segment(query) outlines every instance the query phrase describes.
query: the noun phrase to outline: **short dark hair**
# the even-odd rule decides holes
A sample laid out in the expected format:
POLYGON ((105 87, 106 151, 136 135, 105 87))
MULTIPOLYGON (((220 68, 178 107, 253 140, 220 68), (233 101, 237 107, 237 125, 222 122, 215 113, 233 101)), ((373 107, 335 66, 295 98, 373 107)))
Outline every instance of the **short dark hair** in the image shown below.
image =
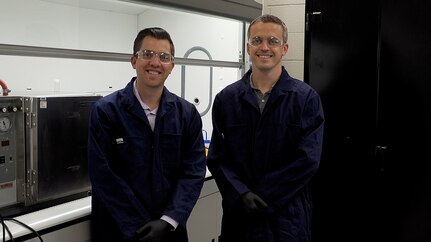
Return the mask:
POLYGON ((159 40, 168 40, 170 44, 171 53, 169 53, 173 56, 175 56, 175 50, 173 42, 168 32, 165 30, 161 28, 157 27, 152 27, 150 28, 146 28, 140 31, 135 39, 133 49, 133 54, 136 54, 140 49, 144 38, 148 36, 150 36, 159 40))
POLYGON ((279 18, 273 15, 267 14, 260 16, 253 20, 250 24, 248 28, 248 32, 247 36, 249 40, 250 36, 250 30, 253 25, 260 22, 263 23, 274 23, 279 25, 282 26, 283 32, 283 42, 286 43, 287 43, 288 36, 288 32, 286 24, 279 18))

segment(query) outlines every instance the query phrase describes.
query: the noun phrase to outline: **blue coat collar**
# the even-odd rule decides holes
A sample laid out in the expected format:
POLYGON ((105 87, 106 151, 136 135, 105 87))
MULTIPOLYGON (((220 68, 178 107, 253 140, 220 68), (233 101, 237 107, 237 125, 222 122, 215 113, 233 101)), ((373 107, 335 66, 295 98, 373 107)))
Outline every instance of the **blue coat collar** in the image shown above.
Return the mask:
MULTIPOLYGON (((133 84, 137 77, 133 77, 124 89, 120 99, 120 101, 124 108, 132 113, 136 114, 137 116, 143 120, 148 121, 147 117, 138 100, 134 94, 133 88, 133 84)), ((177 99, 176 95, 172 94, 165 86, 163 89, 162 95, 157 113, 157 119, 162 117, 174 107, 174 103, 177 99)))

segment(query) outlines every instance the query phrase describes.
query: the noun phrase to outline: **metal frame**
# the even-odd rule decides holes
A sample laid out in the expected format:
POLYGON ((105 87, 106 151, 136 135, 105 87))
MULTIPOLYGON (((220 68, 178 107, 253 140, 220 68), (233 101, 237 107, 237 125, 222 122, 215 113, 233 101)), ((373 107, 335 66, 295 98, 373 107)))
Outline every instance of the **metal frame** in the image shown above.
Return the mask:
MULTIPOLYGON (((75 59, 97 60, 106 61, 112 61, 129 62, 132 54, 109 52, 78 50, 45 47, 29 46, 20 45, 0 44, 0 55, 26 56, 39 57, 64 58, 75 59)), ((186 65, 208 66, 217 67, 223 67, 242 68, 244 62, 222 61, 212 60, 194 59, 175 57, 175 64, 186 65)))

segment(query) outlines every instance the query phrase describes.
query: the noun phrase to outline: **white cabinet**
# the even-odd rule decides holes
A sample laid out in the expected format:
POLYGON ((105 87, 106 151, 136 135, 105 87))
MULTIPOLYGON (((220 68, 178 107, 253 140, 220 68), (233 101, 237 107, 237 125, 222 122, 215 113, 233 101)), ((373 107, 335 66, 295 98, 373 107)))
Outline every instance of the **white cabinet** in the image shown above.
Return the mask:
POLYGON ((187 226, 189 238, 189 242, 214 242, 218 241, 218 237, 220 234, 222 212, 221 203, 221 197, 218 189, 213 178, 205 182, 203 187, 201 193, 200 197, 195 206, 192 212, 188 221, 187 226))
MULTIPOLYGON (((49 233, 42 235, 43 241, 46 242, 60 242, 58 241, 65 242, 89 242, 91 241, 90 228, 90 222, 91 221, 88 220, 81 222, 49 233)), ((25 240, 24 242, 37 242, 41 241, 37 238, 33 238, 29 240, 25 240)))

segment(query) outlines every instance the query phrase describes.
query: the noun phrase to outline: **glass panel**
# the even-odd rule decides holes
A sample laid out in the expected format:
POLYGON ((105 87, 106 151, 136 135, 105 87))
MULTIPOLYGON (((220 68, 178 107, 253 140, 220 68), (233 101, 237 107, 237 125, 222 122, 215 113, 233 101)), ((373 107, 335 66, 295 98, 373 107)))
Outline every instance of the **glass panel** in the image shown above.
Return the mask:
POLYGON ((8 44, 60 48, 86 50, 103 51, 125 53, 131 52, 129 47, 133 41, 136 34, 137 25, 136 20, 138 16, 119 7, 124 6, 129 6, 117 1, 101 1, 91 0, 87 1, 67 0, 46 1, 30 0, 2 0, 0 3, 0 28, 3 32, 0 36, 0 43, 8 44), (107 5, 113 6, 113 11, 107 11, 107 5))
POLYGON ((166 81, 166 87, 172 92, 184 97, 187 100, 195 105, 202 117, 203 127, 208 133, 208 138, 211 138, 212 128, 211 117, 212 105, 214 98, 218 92, 228 85, 238 80, 242 75, 242 69, 237 68, 219 67, 195 66, 176 65, 171 74, 166 81))
MULTIPOLYGON (((139 30, 147 27, 158 26, 164 28, 170 33, 176 47, 176 57, 186 57, 194 47, 202 47, 209 51, 213 60, 233 61, 238 62, 242 53, 243 45, 242 36, 243 22, 225 18, 177 10, 113 0, 88 0, 84 1, 74 0, 2 0, 0 4, 0 28, 3 32, 0 36, 0 44, 5 44, 97 51, 120 53, 131 53, 134 39, 139 30)), ((208 59, 207 56, 195 56, 189 58, 201 58, 208 59)))
POLYGON ((211 107, 214 96, 225 86, 239 79, 243 73, 242 67, 247 70, 249 65, 247 53, 243 53, 243 26, 248 23, 237 20, 205 14, 146 5, 114 0, 0 0, 0 47, 6 47, 6 51, 0 49, 1 79, 5 80, 12 91, 9 95, 31 95, 39 93, 98 93, 104 95, 124 87, 136 73, 129 63, 128 55, 132 54, 133 42, 137 32, 143 28, 157 26, 164 28, 171 34, 176 50, 177 64, 166 82, 168 89, 194 103, 202 115, 202 119, 209 139, 212 131, 211 120, 211 107), (18 46, 18 54, 8 53, 7 45, 18 46), (81 57, 85 51, 93 51, 88 58, 81 57), (29 50, 21 46, 33 46, 29 50), (190 59, 199 60, 198 65, 190 59), (19 71, 20 67, 25 67, 25 71, 19 71), (245 54, 245 68, 242 63, 245 54), (54 51, 56 55, 46 54, 54 51))
POLYGON ((49 58, 16 56, 0 56, 0 64, 1 68, 0 79, 2 79, 7 83, 8 87, 11 91, 8 95, 28 95, 50 93, 78 93, 93 92, 105 94, 124 87, 126 84, 136 73, 129 62, 102 61, 60 58, 49 58), (25 71, 22 71, 21 67, 25 67, 25 71))
POLYGON ((153 8, 139 16, 139 30, 151 26, 159 26, 165 29, 170 33, 175 45, 177 57, 204 59, 209 59, 208 55, 194 55, 195 50, 198 46, 204 49, 210 54, 212 60, 234 61, 238 62, 243 60, 239 59, 242 57, 243 22, 219 17, 169 10, 153 8))

